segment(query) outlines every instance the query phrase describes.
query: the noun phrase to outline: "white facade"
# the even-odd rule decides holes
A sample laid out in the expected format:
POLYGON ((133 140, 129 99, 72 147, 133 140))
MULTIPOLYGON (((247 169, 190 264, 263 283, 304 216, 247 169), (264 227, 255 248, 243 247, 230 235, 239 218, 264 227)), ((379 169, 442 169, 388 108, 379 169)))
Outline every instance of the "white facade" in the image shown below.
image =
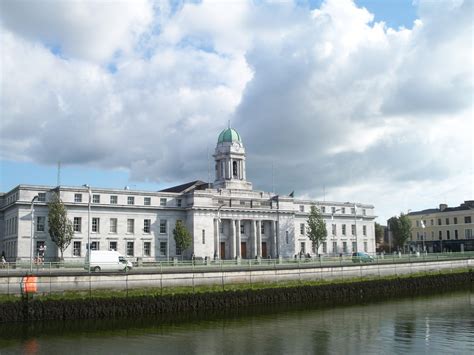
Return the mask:
POLYGON ((85 256, 89 228, 92 248, 103 250, 115 249, 122 254, 132 258, 140 258, 146 261, 167 259, 181 253, 176 248, 173 236, 173 230, 177 220, 184 221, 193 238, 192 246, 182 254, 185 258, 190 256, 227 259, 266 257, 293 257, 301 252, 305 254, 337 254, 357 251, 375 252, 374 209, 372 205, 348 202, 344 203, 301 200, 288 196, 253 190, 250 182, 246 181, 245 150, 237 133, 230 128, 221 133, 214 157, 216 162, 216 179, 210 188, 207 183, 197 181, 157 192, 92 188, 92 195, 90 227, 88 223, 88 190, 83 187, 58 187, 21 185, 0 196, 0 249, 9 261, 29 259, 31 230, 31 202, 34 196, 41 196, 40 201, 34 203, 34 251, 35 255, 42 244, 46 245, 45 260, 52 260, 59 256, 57 249, 49 237, 47 222, 48 207, 47 202, 53 189, 58 192, 67 209, 75 230, 73 241, 63 254, 66 259, 80 259, 85 256), (316 252, 306 234, 306 222, 312 205, 318 206, 326 221, 328 233, 327 241, 316 252))

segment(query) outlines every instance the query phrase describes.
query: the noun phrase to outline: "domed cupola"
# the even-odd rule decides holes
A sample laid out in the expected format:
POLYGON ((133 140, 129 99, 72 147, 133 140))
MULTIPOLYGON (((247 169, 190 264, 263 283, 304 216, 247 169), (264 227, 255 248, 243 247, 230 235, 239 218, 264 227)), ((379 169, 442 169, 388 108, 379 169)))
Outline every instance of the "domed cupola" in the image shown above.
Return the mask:
POLYGON ((214 156, 216 165, 215 170, 216 177, 213 185, 215 188, 238 189, 242 189, 247 190, 252 189, 252 184, 246 181, 245 154, 245 151, 240 134, 229 125, 229 127, 225 129, 219 134, 214 156))

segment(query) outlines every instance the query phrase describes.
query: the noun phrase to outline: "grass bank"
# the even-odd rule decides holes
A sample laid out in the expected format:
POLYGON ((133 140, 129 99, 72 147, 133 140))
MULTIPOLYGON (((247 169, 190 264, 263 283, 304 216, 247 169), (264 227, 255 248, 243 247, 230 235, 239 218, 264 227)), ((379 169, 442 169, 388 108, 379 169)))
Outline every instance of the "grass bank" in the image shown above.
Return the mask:
POLYGON ((472 270, 461 269, 432 274, 425 273, 369 279, 352 278, 344 280, 324 281, 293 281, 274 283, 237 284, 221 286, 217 285, 211 286, 157 288, 122 290, 96 290, 92 293, 86 292, 67 292, 60 294, 37 296, 27 299, 12 296, 0 298, 0 322, 13 322, 37 320, 54 320, 108 318, 188 312, 224 310, 261 304, 298 303, 326 306, 370 302, 399 297, 411 296, 472 287, 474 276, 472 270))

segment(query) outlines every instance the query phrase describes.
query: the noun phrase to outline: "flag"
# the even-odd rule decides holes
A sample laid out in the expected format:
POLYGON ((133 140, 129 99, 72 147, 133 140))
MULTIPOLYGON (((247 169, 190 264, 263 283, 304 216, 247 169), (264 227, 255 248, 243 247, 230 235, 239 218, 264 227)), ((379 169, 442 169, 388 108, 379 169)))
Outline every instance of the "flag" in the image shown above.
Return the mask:
POLYGON ((420 223, 421 227, 424 228, 425 228, 425 225, 423 220, 421 220, 420 223))
POLYGON ((294 197, 294 191, 292 191, 289 195, 290 197, 294 197))

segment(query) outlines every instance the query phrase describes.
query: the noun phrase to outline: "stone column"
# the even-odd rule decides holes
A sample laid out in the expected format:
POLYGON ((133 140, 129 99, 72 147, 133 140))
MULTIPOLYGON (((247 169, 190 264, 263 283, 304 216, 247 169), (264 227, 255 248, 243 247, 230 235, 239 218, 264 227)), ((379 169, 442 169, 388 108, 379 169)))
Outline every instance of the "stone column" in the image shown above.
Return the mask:
POLYGON ((271 221, 271 229, 272 245, 273 253, 272 257, 275 258, 276 258, 278 254, 277 235, 277 230, 276 221, 271 221))
POLYGON ((251 250, 251 255, 254 259, 257 255, 257 246, 256 227, 256 222, 255 220, 251 220, 251 239, 252 243, 251 250))
POLYGON ((219 242, 220 238, 219 233, 220 232, 219 227, 219 222, 217 218, 215 219, 214 220, 214 256, 217 256, 215 257, 220 258, 220 247, 219 242))
POLYGON ((235 222, 236 226, 236 256, 240 258, 241 258, 241 234, 240 225, 241 221, 240 220, 236 220, 235 222))
POLYGON ((256 227, 257 245, 257 256, 260 257, 262 256, 262 247, 261 228, 261 221, 256 221, 256 227))
POLYGON ((231 219, 230 222, 230 255, 232 259, 235 259, 236 255, 236 235, 235 224, 235 220, 231 219))

